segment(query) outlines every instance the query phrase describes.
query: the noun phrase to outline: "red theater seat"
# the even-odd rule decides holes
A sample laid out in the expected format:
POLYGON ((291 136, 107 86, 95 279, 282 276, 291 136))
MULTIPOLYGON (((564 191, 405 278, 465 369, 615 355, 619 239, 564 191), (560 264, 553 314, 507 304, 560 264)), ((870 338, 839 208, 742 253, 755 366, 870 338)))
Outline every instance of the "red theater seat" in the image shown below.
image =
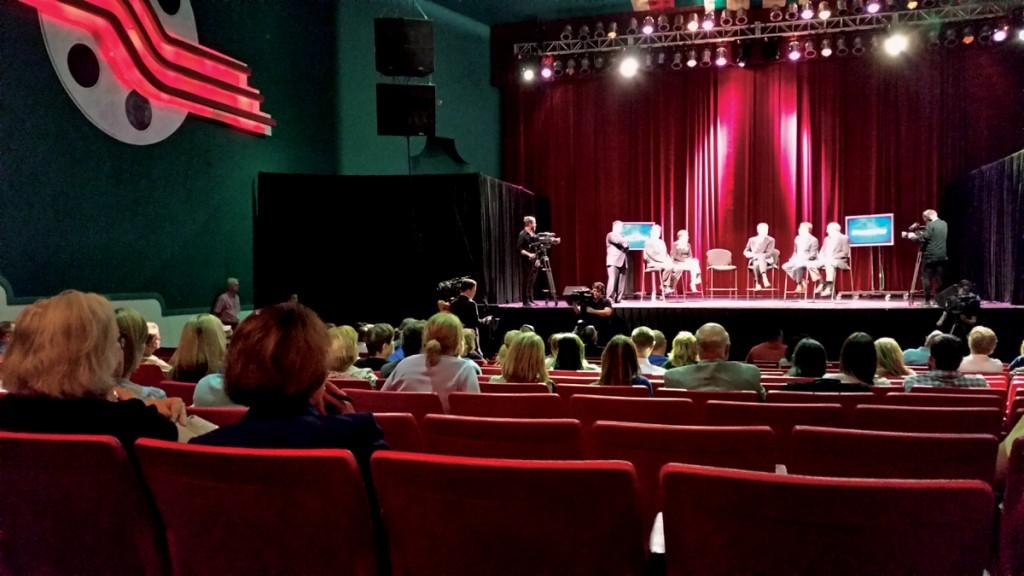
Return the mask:
POLYGON ((599 420, 674 425, 690 425, 697 424, 697 413, 693 401, 686 399, 648 398, 633 398, 597 396, 579 394, 570 397, 570 412, 572 417, 578 419, 585 427, 599 420))
POLYGON ((542 460, 578 459, 582 458, 582 429, 579 421, 568 419, 516 419, 429 415, 422 422, 421 427, 427 451, 432 453, 489 458, 508 458, 542 460))
POLYGON ((876 404, 884 402, 885 397, 872 393, 825 393, 789 391, 784 390, 776 391, 772 390, 767 393, 766 402, 774 404, 780 403, 799 404, 839 404, 847 411, 860 404, 876 404))
POLYGON ((891 393, 884 397, 885 404, 897 406, 908 406, 931 407, 995 408, 1001 410, 1005 408, 1005 399, 995 395, 973 394, 935 394, 913 393, 891 393))
POLYGON ((418 422, 412 414, 404 413, 386 413, 378 412, 373 415, 384 435, 385 440, 391 449, 412 452, 418 452, 423 451, 424 445, 418 422))
POLYGON ((136 472, 118 440, 107 436, 27 434, 0 432, 0 551, 3 573, 14 575, 100 575, 123 574, 158 575, 167 574, 166 551, 161 540, 155 513, 136 472))
POLYGON ((995 396, 1006 399, 1008 391, 1006 389, 994 388, 964 388, 942 387, 920 386, 915 386, 911 388, 911 393, 939 394, 950 395, 972 395, 995 396))
POLYGON ((757 392, 751 391, 697 391, 673 388, 660 388, 655 391, 655 397, 668 398, 685 398, 693 400, 699 406, 703 406, 706 402, 713 401, 746 402, 760 402, 760 397, 757 392))
POLYGON ((1024 573, 1024 439, 1018 439, 1012 446, 1009 459, 1004 495, 1000 542, 1000 574, 1017 576, 1024 573))
POLYGON ((869 406, 857 406, 853 413, 852 427, 858 429, 903 432, 939 433, 956 434, 987 434, 998 436, 1001 430, 1003 411, 995 408, 945 408, 890 406, 869 406))
POLYGON ((843 425, 846 420, 842 407, 837 404, 769 404, 713 401, 706 404, 705 412, 705 423, 710 426, 770 426, 774 432, 777 446, 776 462, 787 463, 789 436, 794 426, 801 425, 835 427, 843 425))
POLYGON ((208 421, 218 426, 226 426, 235 424, 241 421, 248 411, 248 408, 220 407, 188 407, 187 411, 189 415, 193 415, 208 421))
POLYGON ((464 576, 516 576, 525 574, 638 576, 644 573, 646 535, 638 506, 636 477, 631 465, 623 462, 549 462, 496 460, 385 452, 376 453, 372 462, 374 479, 387 529, 393 574, 464 576))
POLYGON ((341 389, 373 390, 373 388, 368 380, 356 378, 333 378, 328 380, 332 384, 341 389))
POLYGON ((820 574, 860 576, 870 574, 981 574, 988 561, 994 501, 990 485, 976 480, 896 480, 820 478, 670 464, 662 472, 666 558, 669 576, 696 574, 820 574))
POLYGON ((345 573, 370 576, 377 574, 373 528, 362 475, 351 452, 339 450, 262 450, 197 446, 142 439, 135 445, 142 471, 163 519, 174 573, 201 576, 231 574, 330 574, 345 573))
POLYGON ((196 384, 192 383, 163 380, 156 386, 165 391, 168 397, 174 397, 181 398, 186 406, 192 405, 196 384))
POLYGON ((145 386, 155 387, 165 380, 165 376, 160 367, 154 364, 140 364, 130 376, 129 380, 134 383, 145 386))
POLYGON ((556 394, 488 394, 450 393, 449 398, 449 413, 455 415, 497 418, 564 418, 568 416, 568 410, 562 398, 556 394))
POLYGON ((786 471, 795 474, 842 477, 922 479, 976 479, 992 484, 998 443, 995 437, 983 434, 932 434, 833 429, 797 426, 791 434, 791 455, 786 471))
POLYGON ((344 389, 345 393, 351 398, 355 409, 360 412, 385 412, 410 413, 420 421, 428 414, 441 414, 445 413, 439 398, 435 393, 418 392, 370 391, 366 390, 344 389))
POLYGON ((538 383, 489 383, 481 382, 480 385, 481 392, 487 394, 525 394, 529 393, 538 394, 547 394, 551 392, 546 384, 538 383))
POLYGON ((603 396, 634 397, 650 397, 650 392, 646 387, 640 386, 604 386, 581 384, 563 384, 559 383, 555 390, 566 402, 572 396, 576 394, 596 395, 603 396))
POLYGON ((715 427, 673 426, 599 421, 592 426, 589 458, 628 461, 634 465, 639 480, 641 503, 648 526, 660 508, 660 469, 667 463, 685 463, 771 472, 775 470, 775 435, 769 427, 715 427))

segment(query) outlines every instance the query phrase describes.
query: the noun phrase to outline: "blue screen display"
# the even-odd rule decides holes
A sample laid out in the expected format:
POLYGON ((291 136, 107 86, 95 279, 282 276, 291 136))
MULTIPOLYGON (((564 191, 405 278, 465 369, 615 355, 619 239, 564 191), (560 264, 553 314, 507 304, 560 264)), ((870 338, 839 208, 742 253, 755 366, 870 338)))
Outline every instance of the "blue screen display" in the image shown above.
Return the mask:
POLYGON ((645 241, 650 237, 651 228, 655 224, 652 222, 623 222, 623 235, 629 244, 630 250, 643 250, 645 241))
POLYGON ((894 244, 894 226, 893 213, 856 216, 846 216, 846 231, 851 246, 890 246, 894 244))

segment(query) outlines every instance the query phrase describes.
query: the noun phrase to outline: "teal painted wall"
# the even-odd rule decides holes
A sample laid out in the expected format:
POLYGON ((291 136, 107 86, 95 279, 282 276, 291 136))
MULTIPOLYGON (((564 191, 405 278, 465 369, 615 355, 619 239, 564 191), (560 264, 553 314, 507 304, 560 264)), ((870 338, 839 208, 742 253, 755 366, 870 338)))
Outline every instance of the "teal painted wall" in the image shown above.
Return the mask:
MULTIPOLYGON (((455 139, 458 150, 474 170, 500 178, 500 107, 498 90, 490 84, 490 28, 485 25, 428 1, 417 2, 434 24, 435 46, 435 71, 431 80, 437 87, 437 135, 455 139)), ((338 151, 338 168, 340 173, 350 175, 387 174, 404 174, 408 170, 405 139, 400 137, 381 137, 376 134, 375 86, 379 82, 393 82, 375 71, 373 21, 377 17, 420 17, 409 0, 342 0, 338 15, 338 151)), ((411 146, 414 156, 422 149, 424 138, 413 138, 411 146)))

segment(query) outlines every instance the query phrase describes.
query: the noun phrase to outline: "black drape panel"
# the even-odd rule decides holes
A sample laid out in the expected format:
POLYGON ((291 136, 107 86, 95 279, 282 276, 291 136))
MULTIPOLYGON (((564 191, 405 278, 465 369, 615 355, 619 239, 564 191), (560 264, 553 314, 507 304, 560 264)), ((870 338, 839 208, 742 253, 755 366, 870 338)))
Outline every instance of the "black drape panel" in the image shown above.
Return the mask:
POLYGON ((950 237, 951 256, 959 266, 961 276, 976 283, 982 298, 1019 304, 1024 303, 1024 272, 1021 268, 1024 245, 1022 222, 1024 207, 1024 150, 971 172, 953 185, 948 193, 945 213, 950 221, 950 229, 957 232, 950 237))
POLYGON ((486 292, 478 291, 478 301, 485 296, 488 302, 503 304, 521 300, 520 278, 523 273, 516 244, 524 216, 533 214, 535 207, 533 194, 520 187, 489 177, 481 175, 478 180, 482 201, 481 224, 484 231, 482 248, 484 266, 481 280, 486 292))

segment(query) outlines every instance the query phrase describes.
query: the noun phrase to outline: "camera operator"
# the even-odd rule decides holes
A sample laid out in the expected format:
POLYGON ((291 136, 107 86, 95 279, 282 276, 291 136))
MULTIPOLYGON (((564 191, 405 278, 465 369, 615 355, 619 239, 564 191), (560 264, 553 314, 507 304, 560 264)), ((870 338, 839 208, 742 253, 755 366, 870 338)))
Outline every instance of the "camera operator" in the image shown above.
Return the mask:
POLYGON ((951 324, 949 333, 958 337, 965 342, 970 331, 977 325, 978 317, 981 307, 980 297, 973 292, 973 284, 967 280, 961 280, 957 285, 956 294, 946 299, 942 304, 944 311, 936 326, 940 330, 951 324))
POLYGON ((577 325, 582 326, 593 325, 601 333, 606 332, 611 318, 614 312, 612 301, 605 294, 605 285, 601 282, 595 282, 590 290, 581 290, 575 294, 571 302, 578 317, 577 325))
POLYGON ((528 307, 533 305, 534 288, 538 271, 537 266, 537 255, 535 246, 536 238, 536 219, 530 215, 523 218, 524 228, 519 234, 517 246, 521 257, 520 259, 522 267, 521 274, 522 283, 521 288, 523 306, 528 307))
POLYGON ((449 311, 459 318, 465 328, 472 330, 476 333, 477 348, 476 352, 480 352, 480 326, 486 324, 491 321, 491 317, 480 318, 477 304, 474 300, 477 290, 477 282, 470 278, 462 278, 459 288, 461 293, 450 303, 449 311))

